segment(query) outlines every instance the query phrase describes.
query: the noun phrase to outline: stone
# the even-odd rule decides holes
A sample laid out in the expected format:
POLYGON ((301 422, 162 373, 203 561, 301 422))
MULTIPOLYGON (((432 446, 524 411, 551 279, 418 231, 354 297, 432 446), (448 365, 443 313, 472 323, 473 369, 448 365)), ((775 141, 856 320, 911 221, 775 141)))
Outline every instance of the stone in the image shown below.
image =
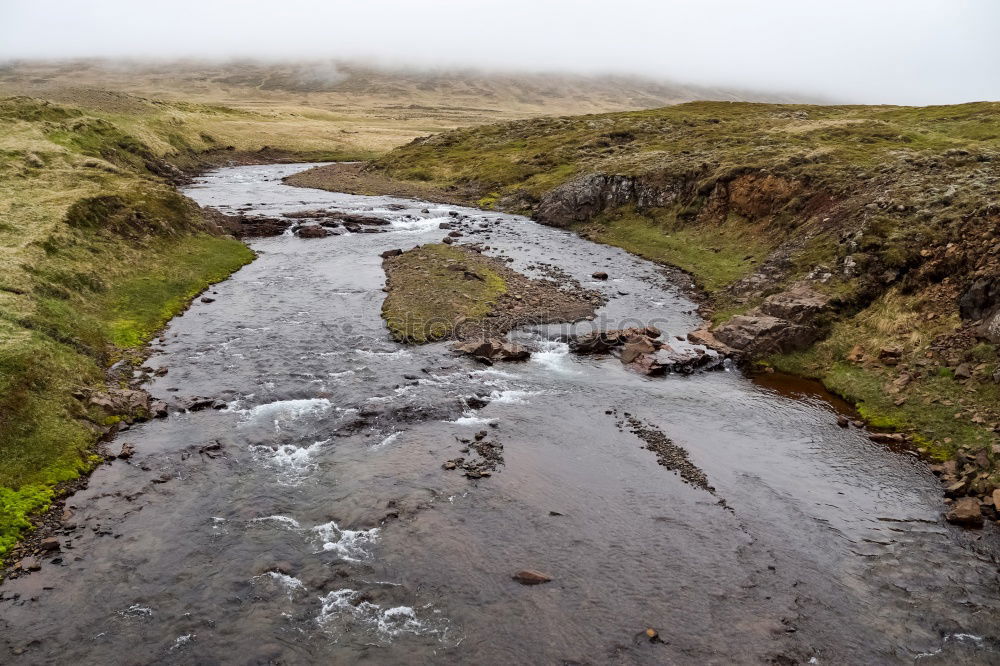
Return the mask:
POLYGON ((187 411, 198 411, 212 407, 215 402, 214 399, 202 396, 193 396, 180 401, 180 406, 187 411))
POLYGON ((550 582, 553 578, 549 575, 536 570, 526 569, 516 572, 512 577, 514 580, 524 585, 536 585, 550 582))
POLYGON ((644 336, 636 336, 625 343, 621 353, 621 362, 627 364, 631 363, 644 354, 652 354, 656 349, 650 339, 644 336))
POLYGON ((150 397, 148 393, 142 390, 134 389, 111 389, 106 392, 96 394, 88 401, 92 406, 99 407, 111 414, 125 414, 132 415, 138 413, 150 413, 150 397))
POLYGON ((968 363, 961 363, 954 371, 954 375, 956 379, 970 379, 972 376, 972 366, 968 363))
POLYGON ((856 344, 846 356, 846 360, 853 363, 861 363, 865 357, 864 350, 860 344, 856 344))
POLYGON ((837 420, 837 425, 842 428, 848 428, 850 421, 846 416, 842 415, 838 415, 837 420))
POLYGON ((956 500, 950 511, 947 512, 946 519, 950 523, 966 527, 979 528, 983 527, 983 517, 979 500, 973 497, 963 497, 956 500))
POLYGON ((643 354, 628 364, 631 369, 641 374, 648 376, 661 376, 667 373, 667 366, 659 362, 653 354, 643 354))
POLYGON ((320 238, 328 236, 332 233, 325 227, 317 225, 308 225, 299 227, 294 231, 295 235, 301 238, 307 239, 312 238, 320 238))
POLYGON ((58 538, 54 537, 49 537, 42 540, 39 544, 39 550, 43 552, 53 552, 61 550, 61 544, 58 538))
POLYGON ((878 358, 884 365, 898 365, 901 359, 902 351, 899 347, 884 347, 879 350, 878 358))
POLYGON ((128 459, 133 456, 135 452, 135 448, 134 444, 126 442, 127 443, 123 443, 120 451, 117 457, 121 459, 128 459))
POLYGON ((812 321, 820 314, 829 309, 830 298, 805 285, 798 285, 786 291, 771 295, 762 302, 758 309, 764 314, 779 318, 797 324, 804 324, 812 321))
POLYGON ((783 319, 767 315, 737 315, 713 330, 715 337, 728 346, 755 356, 792 351, 809 345, 817 339, 819 332, 811 327, 795 324, 783 319))
POLYGON ((155 418, 164 418, 168 416, 168 407, 166 402, 161 400, 155 400, 150 405, 150 414, 155 418))
POLYGON ((24 571, 37 571, 41 569, 41 564, 37 557, 26 557, 21 560, 19 564, 19 568, 24 571))
POLYGON ((906 443, 907 439, 906 436, 900 433, 869 433, 869 438, 872 442, 887 444, 901 444, 906 443))
POLYGON ((601 271, 597 271, 592 274, 592 278, 599 280, 607 280, 609 276, 606 272, 601 271))
POLYGON ((403 254, 403 249, 392 249, 384 251, 380 254, 381 258, 386 259, 392 257, 399 256, 403 254))
POLYGON ((452 349, 462 354, 474 357, 478 360, 491 362, 495 360, 504 361, 521 361, 529 359, 531 352, 522 346, 512 342, 508 342, 496 339, 483 339, 464 342, 453 345, 452 349))

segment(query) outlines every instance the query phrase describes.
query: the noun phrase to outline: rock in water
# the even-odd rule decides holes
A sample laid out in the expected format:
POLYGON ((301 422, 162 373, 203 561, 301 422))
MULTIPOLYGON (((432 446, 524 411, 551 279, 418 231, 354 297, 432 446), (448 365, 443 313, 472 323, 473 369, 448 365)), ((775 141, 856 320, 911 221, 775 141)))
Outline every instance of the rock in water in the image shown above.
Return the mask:
POLYGON ((609 276, 606 272, 601 271, 597 271, 592 274, 592 278, 599 280, 607 280, 609 276))
POLYGON ((656 351, 656 348, 650 339, 644 336, 634 336, 627 341, 624 346, 621 353, 621 359, 622 363, 627 364, 631 363, 644 354, 651 354, 656 351))
POLYGON ((976 497, 964 497, 957 500, 951 510, 945 515, 948 522, 965 527, 980 528, 983 526, 983 518, 979 501, 976 497))
POLYGON ((453 350, 485 362, 500 361, 520 361, 527 360, 530 356, 530 351, 518 344, 496 339, 483 339, 459 343, 453 346, 453 350))
POLYGON ((534 570, 527 569, 519 571, 512 576, 513 579, 524 585, 536 585, 546 583, 551 581, 552 577, 544 573, 534 570))
POLYGON ((330 231, 324 227, 320 226, 302 226, 295 230, 295 235, 301 238, 322 238, 331 235, 330 231))

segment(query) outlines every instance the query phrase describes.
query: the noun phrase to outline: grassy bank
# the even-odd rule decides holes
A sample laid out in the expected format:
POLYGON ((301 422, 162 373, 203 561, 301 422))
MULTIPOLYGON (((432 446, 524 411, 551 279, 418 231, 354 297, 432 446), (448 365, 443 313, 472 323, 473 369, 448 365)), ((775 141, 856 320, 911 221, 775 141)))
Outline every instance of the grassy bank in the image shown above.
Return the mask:
POLYGON ((128 415, 108 413, 90 403, 89 396, 122 385, 106 376, 105 368, 122 359, 128 366, 142 364, 141 346, 209 284, 223 279, 254 257, 244 244, 226 235, 193 202, 178 194, 170 182, 184 169, 239 156, 280 153, 306 158, 358 158, 370 153, 352 152, 337 128, 310 138, 302 133, 323 119, 295 122, 291 116, 261 115, 220 106, 162 102, 111 93, 94 96, 92 106, 69 106, 23 97, 0 99, 0 255, 5 269, 0 276, 0 558, 31 525, 31 517, 50 503, 60 487, 95 465, 92 446, 108 426, 128 415))
MULTIPOLYGON (((961 318, 958 303, 974 281, 1000 276, 995 240, 1000 230, 1000 211, 994 197, 1000 151, 1000 103, 979 103, 937 107, 825 106, 700 102, 647 111, 539 119, 462 129, 416 140, 367 164, 358 174, 377 190, 391 191, 390 181, 442 194, 456 202, 526 214, 689 272, 709 298, 715 324, 751 312, 769 296, 802 284, 830 299, 832 313, 823 319, 822 340, 810 348, 759 359, 785 370, 821 379, 829 388, 851 400, 874 425, 909 432, 928 454, 943 459, 963 450, 987 450, 998 441, 997 346, 983 339, 972 317, 961 318)), ((343 187, 346 179, 323 167, 303 176, 313 186, 343 187)))

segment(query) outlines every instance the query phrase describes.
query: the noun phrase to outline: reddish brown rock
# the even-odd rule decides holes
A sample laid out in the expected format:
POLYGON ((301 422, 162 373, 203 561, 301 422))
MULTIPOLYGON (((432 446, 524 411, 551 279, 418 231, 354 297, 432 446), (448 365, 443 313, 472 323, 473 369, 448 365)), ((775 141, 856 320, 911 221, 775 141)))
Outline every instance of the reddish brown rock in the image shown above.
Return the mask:
POLYGON ((536 585, 546 583, 551 581, 552 577, 547 574, 534 570, 526 569, 517 572, 511 578, 524 585, 536 585))
POLYGON ((983 517, 979 500, 973 497, 964 497, 956 500, 952 508, 946 515, 946 520, 950 523, 966 527, 975 528, 981 528, 983 525, 983 517))

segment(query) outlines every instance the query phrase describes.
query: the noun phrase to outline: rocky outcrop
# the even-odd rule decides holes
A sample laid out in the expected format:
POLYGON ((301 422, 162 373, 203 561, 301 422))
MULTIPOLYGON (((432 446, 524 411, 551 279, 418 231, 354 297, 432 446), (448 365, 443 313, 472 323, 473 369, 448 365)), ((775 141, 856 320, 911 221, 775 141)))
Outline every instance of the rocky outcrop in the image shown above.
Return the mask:
POLYGON ((685 181, 652 176, 611 175, 598 173, 585 176, 559 186, 544 195, 537 206, 535 216, 540 222, 553 226, 564 227, 576 222, 583 222, 608 209, 634 204, 638 208, 664 207, 675 203, 683 192, 685 181))
POLYGON ((983 277, 975 280, 962 295, 959 301, 959 308, 960 316, 966 320, 980 320, 986 318, 1000 308, 1000 277, 989 278, 983 277))
POLYGON ((768 297, 761 305, 745 314, 733 317, 712 331, 714 338, 725 345, 747 356, 760 356, 791 351, 806 347, 820 338, 824 332, 820 316, 830 308, 830 299, 807 286, 797 285, 791 289, 768 297))
POLYGON ((962 319, 983 322, 978 326, 977 334, 990 342, 1000 344, 1000 277, 979 277, 968 287, 959 300, 959 311, 962 319))
POLYGON ((1000 310, 998 310, 985 320, 979 330, 980 336, 995 344, 1000 344, 1000 310))
MULTIPOLYGON (((535 210, 535 216, 539 221, 553 226, 564 227, 576 222, 586 222, 605 210, 633 205, 638 210, 664 207, 694 199, 702 185, 696 173, 681 175, 652 172, 640 176, 616 174, 593 173, 565 183, 544 194, 535 210)), ((802 189, 798 182, 769 174, 755 173, 744 173, 718 181, 709 191, 702 215, 720 220, 732 213, 751 219, 762 219, 774 214, 796 199, 802 189)))

